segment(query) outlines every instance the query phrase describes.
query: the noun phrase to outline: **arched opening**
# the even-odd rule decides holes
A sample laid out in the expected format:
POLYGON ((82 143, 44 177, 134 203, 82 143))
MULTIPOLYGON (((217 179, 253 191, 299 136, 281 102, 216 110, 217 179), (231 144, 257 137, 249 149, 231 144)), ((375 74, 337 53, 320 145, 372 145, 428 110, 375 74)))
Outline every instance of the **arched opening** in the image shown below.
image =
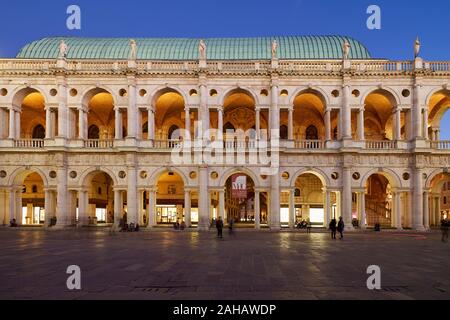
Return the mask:
MULTIPOLYGON (((115 120, 114 100, 112 94, 102 89, 98 89, 88 94, 87 103, 88 109, 89 111, 87 117, 88 139, 110 140, 115 138, 115 120), (92 138, 88 137, 92 134, 91 136, 97 138, 92 138), (90 132, 92 128, 95 132, 90 132), (98 128, 98 135, 96 131, 98 128)), ((123 131, 122 127, 126 127, 126 113, 120 113, 121 119, 116 120, 122 123, 116 127, 123 131)), ((122 139, 124 137, 123 132, 120 132, 116 138, 122 139)))
MULTIPOLYGON (((407 111, 397 112, 400 119, 396 120, 394 114, 397 107, 397 103, 395 98, 391 92, 382 89, 378 89, 370 93, 365 99, 364 122, 364 137, 359 137, 371 141, 375 141, 396 140, 405 139, 407 134, 406 121, 407 118, 405 114, 407 111), (396 128, 396 122, 400 123, 400 128, 396 128)), ((357 129, 360 125, 356 124, 358 121, 358 115, 352 113, 352 134, 355 139, 362 134, 358 134, 357 129)))
POLYGON ((228 94, 224 100, 223 110, 224 110, 223 118, 224 128, 223 126, 224 139, 229 141, 234 139, 243 140, 256 137, 255 130, 263 130, 267 130, 268 116, 265 110, 263 110, 256 112, 256 103, 251 94, 247 90, 241 89, 235 89, 228 94), (259 121, 255 118, 259 115, 259 121))
POLYGON ((181 129, 185 129, 186 125, 189 125, 189 130, 192 134, 193 127, 195 118, 195 113, 191 109, 188 114, 185 109, 185 103, 184 99, 180 93, 170 88, 159 93, 154 101, 155 109, 155 113, 156 135, 155 139, 163 143, 176 143, 184 134, 181 129), (173 132, 179 132, 174 137, 173 132))
POLYGON ((288 126, 284 125, 281 125, 280 128, 280 139, 283 140, 287 140, 288 138, 288 126))
POLYGON ((439 227, 443 219, 450 219, 450 174, 444 172, 439 174, 438 174, 431 180, 430 187, 429 197, 428 201, 429 207, 429 222, 430 226, 439 227))
MULTIPOLYGON (((294 123, 293 134, 295 141, 310 140, 325 140, 327 137, 325 126, 325 115, 326 105, 325 100, 322 95, 314 90, 306 90, 297 95, 294 100, 294 112, 293 117, 294 123)), ((332 120, 330 117, 330 125, 332 120)))
MULTIPOLYGON (((161 174, 157 182, 156 207, 156 221, 157 225, 162 225, 171 226, 176 223, 186 222, 185 207, 185 188, 183 179, 177 172, 169 171, 161 174)), ((198 211, 195 207, 194 199, 192 199, 191 218, 191 223, 198 223, 198 211)))
POLYGON ((450 140, 450 131, 449 126, 442 126, 442 123, 447 123, 446 120, 450 119, 450 114, 448 111, 450 108, 450 90, 440 90, 432 95, 429 102, 428 109, 428 121, 426 125, 427 130, 428 138, 433 141, 450 140))
POLYGON ((100 139, 100 130, 98 126, 96 125, 91 125, 88 130, 88 139, 92 139, 96 140, 100 139))
POLYGON ((21 198, 21 221, 16 222, 22 225, 44 225, 46 220, 45 209, 45 198, 44 183, 40 175, 35 172, 31 172, 24 178, 23 182, 21 198))
POLYGON ((379 223, 382 227, 386 227, 390 228, 393 224, 394 211, 393 208, 393 188, 388 178, 381 174, 372 174, 367 180, 366 184, 365 205, 365 210, 367 226, 372 227, 379 223))
POLYGON ((38 124, 40 125, 35 126, 32 133, 32 139, 44 139, 45 137, 45 129, 42 125, 38 124))
POLYGON ((288 225, 290 221, 289 213, 290 214, 289 200, 290 192, 294 192, 294 217, 293 217, 295 225, 302 222, 306 222, 310 221, 313 227, 322 227, 327 224, 328 217, 326 217, 325 203, 324 186, 322 181, 316 174, 307 172, 299 175, 295 181, 295 190, 288 192, 283 192, 281 196, 282 203, 281 214, 281 225, 288 225))
POLYGON ((54 137, 57 129, 57 120, 56 122, 57 115, 56 111, 48 110, 50 116, 46 118, 45 101, 44 95, 32 88, 27 88, 19 91, 15 96, 13 100, 13 105, 18 109, 8 112, 15 112, 17 120, 13 123, 13 128, 10 128, 10 137, 14 137, 16 139, 44 139, 46 135, 46 126, 50 131, 48 134, 49 137, 54 137), (35 130, 39 125, 39 137, 33 138, 35 135, 35 130), (50 123, 46 124, 46 120, 50 120, 50 123))
MULTIPOLYGON (((110 175, 102 171, 94 171, 87 176, 85 184, 85 191, 78 193, 78 206, 76 209, 76 218, 80 225, 102 225, 116 223, 114 214, 115 210, 114 201, 114 183, 110 175)), ((119 218, 123 218, 126 223, 126 195, 121 197, 122 202, 119 214, 119 218)), ((72 203, 73 207, 74 210, 75 204, 72 203)), ((124 190, 123 193, 127 193, 124 190)))
MULTIPOLYGON (((266 225, 268 221, 267 195, 265 193, 255 192, 255 184, 252 178, 248 175, 244 173, 235 173, 226 180, 224 196, 224 215, 223 219, 228 222, 232 219, 236 223, 241 227, 253 227, 256 225, 266 225), (259 209, 259 217, 255 216, 258 214, 259 209)), ((212 218, 217 218, 220 214, 219 210, 220 202, 220 194, 212 194, 212 203, 213 209, 212 218)))

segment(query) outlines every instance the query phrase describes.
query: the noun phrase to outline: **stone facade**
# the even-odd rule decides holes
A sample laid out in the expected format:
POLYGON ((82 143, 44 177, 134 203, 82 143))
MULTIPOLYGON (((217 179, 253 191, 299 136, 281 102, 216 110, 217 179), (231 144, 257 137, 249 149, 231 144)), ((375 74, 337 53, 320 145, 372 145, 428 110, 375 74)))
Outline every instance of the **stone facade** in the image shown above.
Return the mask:
MULTIPOLYGON (((285 226, 294 227, 296 220, 296 204, 299 200, 297 180, 301 175, 312 174, 322 182, 324 225, 333 217, 342 216, 348 226, 357 218, 362 228, 374 224, 366 218, 372 175, 385 176, 389 185, 386 201, 390 203, 381 215, 387 217, 391 227, 423 230, 440 224, 440 181, 445 180, 450 164, 450 142, 439 140, 440 119, 450 104, 450 62, 426 62, 418 58, 414 61, 398 62, 379 60, 240 61, 182 61, 34 60, 0 59, 0 224, 7 225, 13 217, 22 225, 24 210, 23 184, 29 174, 36 173, 42 178, 42 190, 38 190, 45 199, 45 226, 53 216, 57 218, 56 228, 89 224, 91 198, 102 183, 110 194, 106 210, 115 217, 106 218, 107 222, 117 222, 122 216, 125 202, 128 222, 157 226, 156 202, 159 178, 167 172, 176 174, 183 183, 176 193, 181 199, 184 212, 179 217, 191 226, 191 211, 196 203, 199 229, 208 229, 213 209, 226 218, 225 198, 227 179, 234 173, 244 173, 253 181, 255 228, 262 227, 260 198, 265 204, 266 225, 275 231, 281 228, 280 208, 287 206, 289 218, 285 226), (270 164, 192 162, 180 164, 173 163, 173 152, 186 141, 168 137, 172 127, 189 128, 192 134, 197 133, 199 120, 202 124, 201 132, 231 124, 234 128, 255 129, 257 134, 249 140, 259 141, 261 128, 269 130, 269 143, 276 141, 280 124, 288 131, 273 151, 279 155, 279 164, 273 174, 266 174, 270 164), (39 123, 45 128, 45 137, 33 138, 34 130, 39 123), (97 173, 107 174, 111 181, 95 182, 97 173), (29 94, 38 93, 43 99, 41 107, 29 94), (100 94, 113 98, 108 102, 100 94), (104 105, 108 103, 112 106, 108 112, 104 105), (38 113, 35 117, 27 108, 38 113)), ((229 148, 240 157, 251 154, 246 141, 244 150, 234 143, 229 148)), ((223 138, 220 130, 213 134, 220 143, 223 138)), ((302 210, 311 210, 309 204, 300 204, 302 210)), ((370 212, 377 212, 379 205, 374 204, 370 212)))

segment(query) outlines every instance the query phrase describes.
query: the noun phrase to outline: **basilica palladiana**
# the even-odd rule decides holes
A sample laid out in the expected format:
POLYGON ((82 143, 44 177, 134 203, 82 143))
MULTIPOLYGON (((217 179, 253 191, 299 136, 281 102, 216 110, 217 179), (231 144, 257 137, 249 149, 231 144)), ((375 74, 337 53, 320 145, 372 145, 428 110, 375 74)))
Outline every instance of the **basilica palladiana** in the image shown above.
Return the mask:
POLYGON ((221 216, 226 222, 233 219, 238 227, 275 230, 294 227, 298 221, 309 220, 314 227, 326 227, 331 219, 342 217, 348 227, 363 229, 379 224, 385 228, 425 230, 438 225, 447 214, 441 210, 441 189, 450 178, 450 142, 440 139, 441 121, 450 104, 450 61, 428 61, 421 56, 419 41, 412 47, 410 60, 394 61, 373 57, 361 42, 345 36, 291 36, 287 37, 190 39, 162 38, 45 38, 25 45, 14 59, 0 59, 0 225, 9 226, 14 219, 20 228, 64 228, 114 226, 122 219, 149 229, 168 227, 179 221, 194 229, 207 230, 212 220, 221 216))

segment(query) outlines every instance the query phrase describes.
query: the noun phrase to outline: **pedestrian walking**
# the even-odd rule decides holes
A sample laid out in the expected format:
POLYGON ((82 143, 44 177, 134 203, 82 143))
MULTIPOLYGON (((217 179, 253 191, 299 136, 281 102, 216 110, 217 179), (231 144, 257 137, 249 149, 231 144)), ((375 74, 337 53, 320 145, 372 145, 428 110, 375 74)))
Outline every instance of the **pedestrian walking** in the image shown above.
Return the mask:
POLYGON ((232 217, 229 221, 228 226, 229 230, 229 234, 230 236, 233 235, 234 221, 234 220, 232 217))
POLYGON ((448 219, 446 218, 441 221, 442 240, 442 242, 448 242, 448 233, 450 225, 450 223, 448 219))
POLYGON ((223 222, 222 217, 220 217, 216 220, 217 236, 217 237, 222 239, 223 237, 223 226, 224 226, 223 222))
POLYGON ((344 236, 343 235, 344 229, 345 227, 344 222, 342 217, 340 217, 339 220, 337 228, 337 230, 340 234, 340 239, 342 240, 344 236))
POLYGON ((336 239, 336 230, 337 224, 336 219, 333 218, 330 223, 329 226, 330 232, 331 230, 331 235, 332 239, 336 239))

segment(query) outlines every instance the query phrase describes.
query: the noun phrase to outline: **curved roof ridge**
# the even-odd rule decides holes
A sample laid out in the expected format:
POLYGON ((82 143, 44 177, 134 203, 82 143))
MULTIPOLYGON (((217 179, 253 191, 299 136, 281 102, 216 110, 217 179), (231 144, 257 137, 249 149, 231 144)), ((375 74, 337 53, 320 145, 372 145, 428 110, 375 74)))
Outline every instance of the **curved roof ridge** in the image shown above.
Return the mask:
MULTIPOLYGON (((301 36, 246 37, 234 38, 230 37, 218 38, 204 38, 207 48, 207 55, 209 60, 265 60, 271 58, 271 41, 277 40, 279 47, 278 56, 280 60, 335 59, 342 59, 342 43, 347 40, 351 44, 350 59, 372 59, 369 50, 359 41, 349 36, 333 35, 305 35, 301 36)), ((68 59, 105 59, 124 60, 128 59, 130 50, 129 38, 99 37, 90 38, 70 37, 47 37, 27 44, 18 53, 17 58, 30 59, 56 59, 59 54, 59 43, 63 39, 68 46, 68 59)), ((198 60, 198 42, 200 38, 145 38, 135 37, 138 44, 137 59, 142 60, 198 60)))

